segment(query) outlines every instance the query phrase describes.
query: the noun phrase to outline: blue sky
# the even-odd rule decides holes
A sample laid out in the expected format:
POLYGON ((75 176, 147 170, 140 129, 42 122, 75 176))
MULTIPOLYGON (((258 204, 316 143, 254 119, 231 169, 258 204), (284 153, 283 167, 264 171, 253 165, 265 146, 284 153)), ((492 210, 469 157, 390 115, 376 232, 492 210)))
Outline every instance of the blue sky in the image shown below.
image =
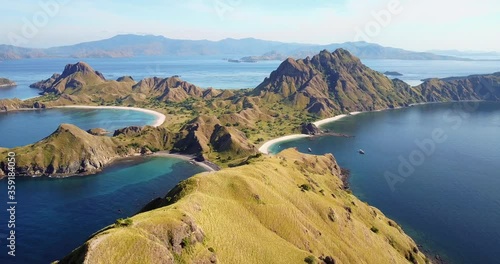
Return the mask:
POLYGON ((374 0, 370 1, 352 0, 311 0, 307 1, 263 0, 186 0, 182 1, 164 0, 137 1, 99 0, 63 0, 9 1, 3 0, 0 34, 0 44, 16 44, 28 47, 45 47, 65 45, 106 38, 125 33, 162 35, 170 38, 219 40, 227 37, 236 38, 250 37, 287 42, 295 42, 321 44, 350 41, 365 40, 383 45, 421 51, 431 49, 488 50, 500 51, 500 1, 494 0, 460 1, 440 0, 374 0))

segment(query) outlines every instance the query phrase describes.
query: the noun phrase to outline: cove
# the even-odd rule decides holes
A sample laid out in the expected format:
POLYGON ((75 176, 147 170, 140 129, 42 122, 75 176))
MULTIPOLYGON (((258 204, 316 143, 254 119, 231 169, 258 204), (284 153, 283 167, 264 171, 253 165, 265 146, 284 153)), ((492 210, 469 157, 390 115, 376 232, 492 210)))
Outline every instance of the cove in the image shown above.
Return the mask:
MULTIPOLYGON (((130 158, 119 161, 108 167, 102 172, 92 176, 72 177, 63 179, 42 177, 38 178, 17 177, 16 182, 16 198, 18 202, 16 206, 16 255, 15 260, 8 255, 5 246, 8 231, 5 223, 0 224, 0 236, 2 248, 0 255, 0 263, 49 263, 55 260, 60 259, 85 242, 89 236, 107 225, 113 224, 116 219, 129 217, 138 212, 142 207, 155 198, 164 196, 172 188, 181 181, 203 171, 201 167, 193 165, 187 161, 173 158, 157 157, 147 157, 145 158, 130 158)), ((1 203, 6 206, 7 181, 0 181, 1 203)), ((0 213, 2 221, 8 218, 6 208, 1 208, 0 213)))

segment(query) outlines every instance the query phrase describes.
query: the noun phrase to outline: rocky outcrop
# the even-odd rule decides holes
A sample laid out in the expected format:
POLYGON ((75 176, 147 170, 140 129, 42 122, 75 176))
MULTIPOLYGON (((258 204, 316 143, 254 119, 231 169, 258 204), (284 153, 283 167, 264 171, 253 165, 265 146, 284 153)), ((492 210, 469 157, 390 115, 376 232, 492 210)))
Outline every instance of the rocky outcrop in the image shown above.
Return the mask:
POLYGON ((32 84, 30 87, 42 89, 42 93, 46 93, 61 94, 67 90, 71 90, 73 91, 88 86, 100 84, 105 82, 106 80, 103 75, 99 72, 94 70, 87 64, 83 62, 79 62, 75 64, 70 64, 66 65, 64 70, 62 74, 60 75, 55 74, 51 76, 51 78, 32 84))
POLYGON ((0 88, 5 88, 18 86, 17 85, 15 82, 5 78, 0 78, 0 88))
POLYGON ((37 100, 34 104, 33 102, 33 108, 38 109, 45 109, 47 106, 45 104, 38 101, 37 100))
POLYGON ((179 139, 174 145, 174 150, 182 153, 199 155, 211 152, 212 150, 221 153, 229 153, 235 157, 245 157, 257 153, 257 150, 253 144, 246 138, 245 134, 236 128, 223 126, 217 118, 206 116, 201 116, 196 118, 183 127, 179 134, 179 139))
POLYGON ((156 77, 151 78, 147 78, 142 80, 132 87, 133 91, 145 94, 149 97, 155 98, 161 101, 170 102, 180 102, 185 100, 189 98, 204 98, 204 96, 211 95, 211 91, 205 94, 205 90, 187 82, 183 81, 177 77, 172 77, 163 79, 156 77))
POLYGON ((317 135, 322 133, 322 132, 315 124, 311 123, 303 123, 301 126, 301 132, 302 134, 311 135, 317 135))

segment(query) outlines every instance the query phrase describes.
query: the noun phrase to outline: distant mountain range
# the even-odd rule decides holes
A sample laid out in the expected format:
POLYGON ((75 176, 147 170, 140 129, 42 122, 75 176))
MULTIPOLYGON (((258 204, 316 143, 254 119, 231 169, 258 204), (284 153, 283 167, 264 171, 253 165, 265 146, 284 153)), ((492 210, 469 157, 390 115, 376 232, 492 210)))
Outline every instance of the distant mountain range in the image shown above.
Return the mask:
POLYGON ((245 62, 252 62, 260 60, 283 60, 288 57, 301 58, 317 54, 321 49, 334 50, 340 48, 346 49, 356 56, 363 59, 392 59, 415 60, 472 60, 458 56, 438 55, 428 52, 417 52, 383 46, 376 44, 364 42, 351 42, 322 45, 291 43, 261 40, 252 38, 238 39, 224 39, 219 41, 199 40, 184 40, 172 39, 161 36, 128 34, 126 35, 118 35, 108 39, 82 43, 74 45, 39 49, 25 48, 8 45, 0 45, 0 60, 8 60, 28 58, 63 57, 88 58, 111 58, 145 56, 185 56, 218 55, 235 59, 235 56, 248 56, 240 59, 245 62))
POLYGON ((428 52, 430 53, 447 56, 453 56, 465 58, 479 58, 483 57, 493 59, 500 59, 500 52, 490 51, 469 51, 449 50, 429 50, 428 52))

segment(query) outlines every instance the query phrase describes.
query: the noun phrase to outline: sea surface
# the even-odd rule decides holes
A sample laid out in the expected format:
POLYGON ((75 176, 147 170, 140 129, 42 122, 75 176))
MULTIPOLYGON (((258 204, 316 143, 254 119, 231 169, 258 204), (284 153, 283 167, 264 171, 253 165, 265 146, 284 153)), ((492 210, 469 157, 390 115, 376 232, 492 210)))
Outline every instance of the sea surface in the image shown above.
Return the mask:
POLYGON ((308 147, 315 154, 333 153, 340 166, 350 170, 350 186, 357 197, 380 209, 389 217, 401 224, 407 233, 426 249, 454 263, 500 263, 498 253, 500 244, 500 103, 477 103, 470 102, 421 105, 403 109, 364 113, 347 117, 333 123, 326 124, 321 128, 354 136, 349 138, 343 137, 325 136, 301 139, 274 144, 271 149, 274 154, 285 148, 297 147, 300 152, 308 153, 308 147), (357 152, 362 148, 366 154, 362 155, 357 152))
POLYGON ((103 128, 112 133, 117 129, 129 126, 138 126, 151 125, 155 123, 156 119, 154 115, 138 111, 129 110, 103 109, 53 109, 22 111, 6 112, 0 113, 0 147, 12 148, 13 147, 22 146, 36 142, 46 137, 56 130, 59 125, 63 123, 73 124, 85 130, 93 128, 103 128))
POLYGON ((0 263, 47 263, 60 259, 85 242, 89 236, 102 228, 114 223, 116 219, 129 217, 133 215, 154 198, 162 197, 179 182, 195 174, 204 171, 201 167, 193 165, 186 161, 172 158, 154 157, 147 158, 134 158, 123 160, 107 168, 101 173, 91 176, 73 177, 61 179, 47 178, 25 178, 17 177, 16 182, 16 225, 15 229, 16 241, 16 258, 7 255, 7 213, 6 209, 7 191, 7 184, 5 180, 0 181, 1 198, 0 223, 0 263))
MULTIPOLYGON (((122 76, 129 75, 138 81, 146 77, 168 77, 179 74, 182 79, 204 88, 211 87, 222 89, 230 89, 253 88, 260 84, 274 70, 278 67, 281 61, 262 61, 254 63, 230 63, 220 57, 203 56, 205 57, 147 57, 125 58, 87 58, 83 59, 69 58, 30 59, 0 61, 0 77, 8 78, 16 82, 19 86, 12 88, 0 88, 0 98, 16 98, 25 99, 38 96, 39 90, 30 88, 29 85, 35 82, 49 78, 54 73, 62 73, 66 64, 84 61, 90 64, 94 69, 103 73, 106 79, 114 80, 122 76)), ((361 60, 365 64, 373 69, 381 72, 390 71, 397 71, 404 75, 396 77, 414 85, 420 84, 422 79, 438 77, 463 76, 474 74, 483 74, 498 71, 498 61, 465 61, 391 60, 361 60)))

